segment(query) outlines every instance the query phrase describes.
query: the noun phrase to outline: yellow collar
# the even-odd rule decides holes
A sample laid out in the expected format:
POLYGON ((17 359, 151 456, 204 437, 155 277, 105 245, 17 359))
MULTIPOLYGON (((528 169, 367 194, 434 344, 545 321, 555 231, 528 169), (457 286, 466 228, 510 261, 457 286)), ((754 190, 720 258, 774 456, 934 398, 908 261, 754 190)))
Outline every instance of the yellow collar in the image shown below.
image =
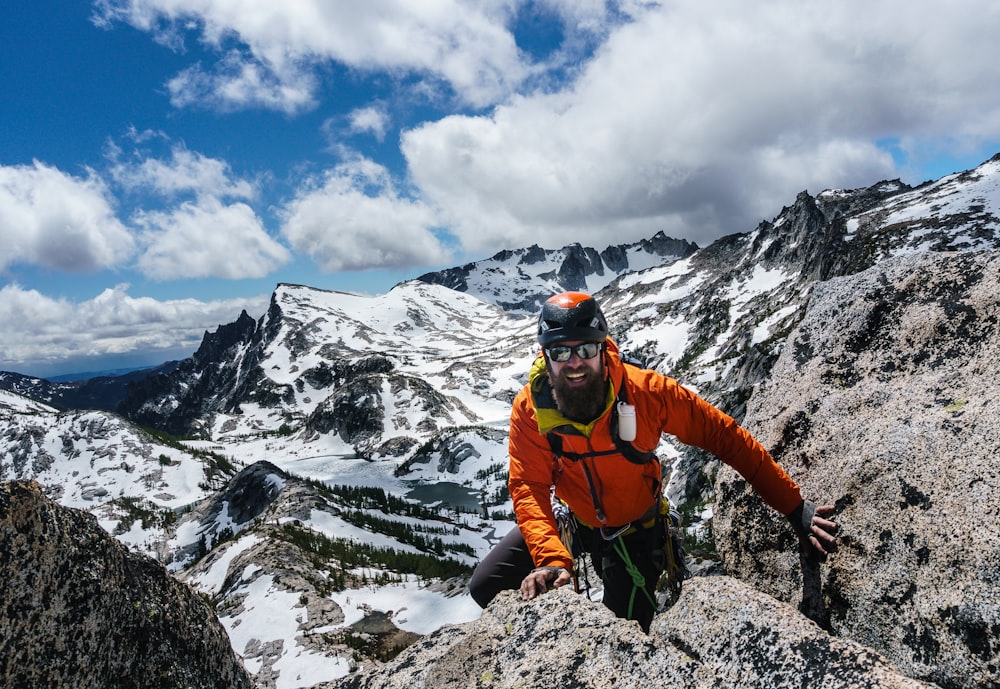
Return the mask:
POLYGON ((612 385, 607 385, 607 398, 604 410, 591 423, 584 424, 568 419, 560 412, 556 406, 550 383, 548 379, 545 357, 540 354, 535 360, 529 373, 529 382, 532 402, 535 412, 539 432, 542 436, 561 426, 571 426, 584 436, 589 437, 598 420, 605 415, 612 406, 615 400, 615 392, 612 385))

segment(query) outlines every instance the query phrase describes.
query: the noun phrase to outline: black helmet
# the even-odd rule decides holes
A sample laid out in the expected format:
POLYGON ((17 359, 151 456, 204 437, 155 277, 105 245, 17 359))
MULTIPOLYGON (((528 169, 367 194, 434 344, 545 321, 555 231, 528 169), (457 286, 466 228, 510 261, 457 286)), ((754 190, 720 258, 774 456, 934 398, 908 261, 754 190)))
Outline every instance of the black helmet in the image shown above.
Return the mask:
POLYGON ((608 326, 599 306, 594 298, 581 292, 565 292, 551 297, 543 304, 538 323, 538 343, 544 347, 558 342, 576 340, 598 342, 603 342, 608 334, 608 326))

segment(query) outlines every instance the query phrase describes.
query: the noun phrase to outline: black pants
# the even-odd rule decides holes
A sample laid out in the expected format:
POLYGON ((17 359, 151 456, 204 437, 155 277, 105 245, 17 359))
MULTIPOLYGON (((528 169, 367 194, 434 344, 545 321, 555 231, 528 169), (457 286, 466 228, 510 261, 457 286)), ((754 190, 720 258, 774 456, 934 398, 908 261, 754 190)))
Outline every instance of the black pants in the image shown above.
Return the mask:
MULTIPOLYGON (((598 531, 580 526, 577 532, 580 548, 589 551, 595 568, 604 585, 603 603, 619 617, 637 620, 646 632, 655 613, 655 587, 665 566, 664 539, 664 525, 657 519, 654 526, 619 537, 632 566, 631 570, 612 541, 605 541, 598 531), (635 585, 641 580, 641 588, 635 585)), ((534 566, 519 528, 515 527, 491 550, 475 569, 469 583, 469 591, 475 601, 484 609, 501 590, 518 589, 522 581, 534 566)))

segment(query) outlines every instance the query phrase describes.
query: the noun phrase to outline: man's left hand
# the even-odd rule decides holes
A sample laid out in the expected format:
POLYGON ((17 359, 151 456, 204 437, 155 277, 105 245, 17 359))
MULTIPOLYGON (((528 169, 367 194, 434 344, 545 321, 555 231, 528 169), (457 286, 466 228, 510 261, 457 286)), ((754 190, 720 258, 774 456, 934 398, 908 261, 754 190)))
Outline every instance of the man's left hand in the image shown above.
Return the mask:
POLYGON ((836 510, 834 505, 815 506, 815 512, 811 520, 808 540, 821 554, 826 555, 836 549, 836 538, 835 533, 838 528, 836 523, 825 518, 836 510))
POLYGON ((547 592, 549 588, 557 588, 570 582, 572 577, 568 570, 562 567, 541 567, 534 570, 523 579, 520 588, 522 600, 530 600, 543 593, 547 592))

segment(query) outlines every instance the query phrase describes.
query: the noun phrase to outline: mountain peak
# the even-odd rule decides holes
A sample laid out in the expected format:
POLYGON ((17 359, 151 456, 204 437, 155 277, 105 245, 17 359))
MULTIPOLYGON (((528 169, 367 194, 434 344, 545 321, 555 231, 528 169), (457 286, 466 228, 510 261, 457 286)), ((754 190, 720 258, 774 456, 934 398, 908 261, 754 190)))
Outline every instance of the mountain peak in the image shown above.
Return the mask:
POLYGON ((669 238, 661 231, 651 238, 630 244, 612 245, 600 251, 575 242, 556 250, 544 249, 535 244, 525 248, 504 250, 487 259, 444 270, 423 274, 416 280, 445 286, 457 291, 466 292, 482 300, 512 312, 534 314, 542 302, 554 293, 565 291, 597 292, 624 273, 641 270, 688 257, 699 248, 690 241, 669 238))

